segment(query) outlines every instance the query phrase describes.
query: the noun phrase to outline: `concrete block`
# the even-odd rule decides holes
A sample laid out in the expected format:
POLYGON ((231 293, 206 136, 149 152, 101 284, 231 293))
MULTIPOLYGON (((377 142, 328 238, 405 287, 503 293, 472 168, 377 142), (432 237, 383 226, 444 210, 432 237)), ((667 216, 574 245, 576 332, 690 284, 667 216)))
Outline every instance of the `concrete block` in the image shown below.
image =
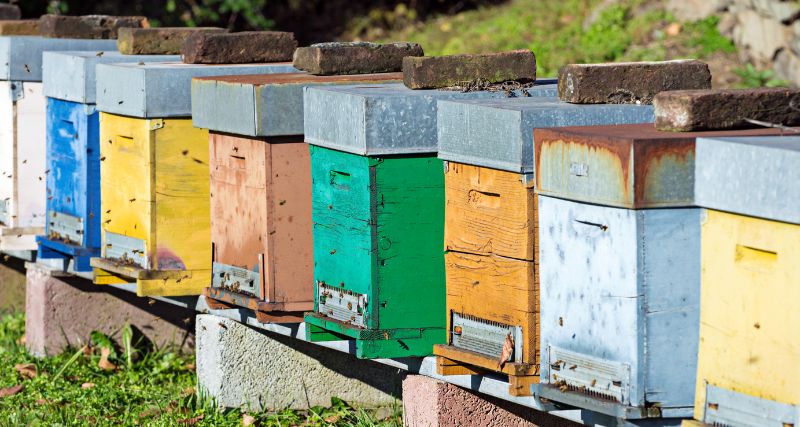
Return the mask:
POLYGON ((351 404, 363 407, 377 407, 392 406, 400 396, 403 374, 396 369, 370 361, 361 361, 350 355, 280 335, 252 328, 232 320, 211 314, 197 315, 196 331, 197 337, 197 370, 199 390, 213 398, 220 406, 248 408, 252 410, 305 409, 318 405, 329 406, 331 397, 338 397, 351 404))
MULTIPOLYGON (((412 90, 401 84, 382 85, 332 86, 322 88, 306 87, 304 97, 304 130, 306 141, 312 144, 361 155, 376 155, 426 153, 437 153, 437 100, 451 100, 495 98, 505 98, 505 92, 465 92, 445 90, 412 90)), ((535 85, 527 90, 532 97, 555 96, 556 88, 553 84, 535 85)), ((523 96, 519 91, 515 96, 523 96)))
POLYGON ((588 104, 608 103, 619 104, 650 104, 657 93, 669 90, 711 89, 711 74, 707 64, 694 60, 675 60, 673 61, 594 64, 570 64, 560 68, 558 90, 560 99, 569 103, 588 104))
POLYGON ((97 39, 116 39, 118 29, 124 27, 149 27, 149 23, 146 17, 140 16, 117 16, 99 15, 71 16, 47 14, 40 17, 40 35, 50 38, 97 39))
POLYGON ((800 91, 784 88, 760 88, 758 89, 695 90, 668 91, 660 93, 654 98, 655 116, 655 125, 658 130, 684 132, 688 131, 760 127, 745 120, 748 119, 789 126, 800 125, 800 91))
POLYGON ((317 86, 388 83, 398 82, 403 78, 401 73, 390 73, 326 76, 317 76, 306 73, 212 77, 206 78, 194 78, 192 84, 192 117, 194 126, 215 131, 248 136, 279 136, 302 135, 304 122, 303 113, 303 88, 307 86, 317 86))
POLYGON ((39 34, 39 20, 0 20, 0 36, 9 36, 13 35, 17 36, 22 35, 28 35, 33 36, 39 34))
POLYGON ((5 255, 0 254, 0 314, 7 313, 19 313, 24 311, 25 305, 26 274, 23 260, 5 255))
POLYGON ((791 223, 800 224, 800 167, 800 136, 772 136, 774 137, 699 138, 696 144, 695 193, 698 206, 750 216, 791 223))
POLYGON ((98 64, 96 72, 97 88, 97 105, 99 111, 113 114, 144 118, 190 117, 192 112, 191 103, 191 81, 193 77, 257 74, 291 73, 297 71, 288 63, 221 65, 189 64, 175 62, 157 63, 139 63, 98 64))
POLYGON ((198 32, 213 33, 226 33, 227 29, 211 27, 165 27, 161 28, 120 28, 118 32, 118 49, 122 54, 129 55, 180 55, 185 41, 189 36, 198 32))
POLYGON ((8 4, 4 3, 0 5, 0 20, 19 20, 21 17, 21 11, 18 5, 12 4, 8 4))
POLYGON ((181 59, 176 55, 124 55, 115 51, 65 51, 61 52, 43 52, 43 73, 44 93, 47 97, 86 104, 96 104, 96 65, 102 63, 138 62, 142 61, 155 62, 175 62, 181 59))
POLYGON ((536 60, 533 52, 526 50, 516 50, 516 51, 488 54, 456 55, 433 57, 407 57, 403 59, 404 82, 407 87, 413 89, 430 89, 451 87, 461 83, 469 82, 480 79, 492 83, 499 83, 507 81, 531 82, 536 80, 536 60))
POLYGON ((423 56, 424 52, 421 46, 415 43, 400 43, 382 44, 362 42, 333 42, 316 44, 306 47, 299 48, 295 51, 293 65, 299 69, 317 75, 363 74, 397 72, 402 70, 403 58, 407 56, 423 56))
POLYGON ((409 427, 490 426, 506 426, 533 427, 537 426, 558 427, 570 427, 579 425, 567 420, 529 408, 492 397, 480 395, 445 382, 421 375, 408 375, 402 382, 404 426, 409 427))
POLYGON ((44 51, 111 51, 116 50, 116 42, 112 40, 51 39, 35 36, 0 36, 0 80, 26 81, 37 82, 42 81, 42 57, 44 51))
POLYGON ((521 173, 534 173, 533 133, 536 128, 606 124, 653 123, 653 107, 646 105, 579 105, 562 102, 554 97, 470 100, 456 101, 440 101, 438 111, 438 129, 439 157, 445 160, 521 173))
POLYGON ((85 279, 74 277, 59 277, 46 267, 31 263, 27 265, 26 306, 26 346, 29 352, 38 356, 58 354, 70 346, 75 347, 88 342, 90 333, 97 330, 117 338, 120 329, 127 323, 158 347, 171 346, 187 351, 194 347, 194 311, 158 301, 137 297, 133 294, 116 288, 98 286, 85 279))
POLYGON ((292 32, 262 31, 252 31, 226 34, 203 32, 195 33, 187 37, 182 49, 183 62, 193 64, 240 64, 291 61, 297 43, 292 32))

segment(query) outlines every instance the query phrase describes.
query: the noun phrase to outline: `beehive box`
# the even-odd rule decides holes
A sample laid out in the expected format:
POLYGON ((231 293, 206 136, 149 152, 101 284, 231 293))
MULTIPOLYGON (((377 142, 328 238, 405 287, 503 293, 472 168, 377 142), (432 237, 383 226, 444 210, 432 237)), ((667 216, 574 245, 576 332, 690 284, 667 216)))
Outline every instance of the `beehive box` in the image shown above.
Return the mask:
POLYGON ((232 76, 194 79, 192 87, 193 124, 210 130, 211 210, 211 238, 213 246, 212 284, 205 291, 209 304, 242 306, 253 309, 262 322, 302 318, 302 312, 313 310, 313 251, 311 205, 311 179, 309 149, 303 138, 303 87, 310 85, 366 84, 397 81, 403 77, 398 73, 324 77, 302 73, 232 76))
POLYGON ((42 88, 42 52, 46 50, 93 49, 115 49, 115 41, 101 40, 48 39, 30 36, 1 36, 0 41, 0 86, 0 251, 37 250, 36 235, 44 233, 46 218, 45 176, 47 172, 46 162, 45 113, 46 104, 42 88))
POLYGON ((101 64, 97 66, 97 103, 100 113, 101 206, 102 240, 100 257, 91 259, 95 274, 95 283, 102 284, 135 281, 138 295, 199 295, 211 282, 211 264, 209 166, 208 130, 193 127, 191 117, 191 79, 198 76, 282 73, 295 71, 289 64, 239 65, 194 65, 178 63, 134 63, 130 64, 101 64))
POLYGON ((691 415, 698 337, 701 227, 702 213, 695 200, 695 141, 697 137, 718 135, 777 134, 773 129, 716 132, 674 133, 656 131, 651 124, 543 129, 534 132, 540 228, 541 367, 542 395, 554 400, 577 405, 626 419, 687 417, 691 415))
POLYGON ((538 237, 537 201, 533 184, 533 132, 535 128, 568 125, 643 122, 653 121, 652 107, 646 106, 620 105, 577 105, 559 102, 556 98, 520 98, 497 100, 440 101, 438 113, 439 156, 447 161, 445 169, 445 231, 448 344, 435 346, 440 374, 460 374, 481 368, 508 374, 511 380, 511 394, 530 395, 530 383, 538 379, 538 237), (513 343, 514 351, 507 363, 499 364, 504 342, 513 343))
MULTIPOLYGON (((441 247, 443 232, 444 179, 441 160, 436 158, 436 100, 503 97, 503 93, 478 92, 468 93, 438 90, 415 91, 398 84, 305 89, 305 139, 311 143, 312 199, 314 253, 315 311, 305 317, 309 340, 355 339, 357 358, 424 356, 431 353, 433 344, 445 342, 444 293, 444 262, 441 247)), ((530 90, 534 96, 553 96, 555 86, 547 85, 530 90)))
POLYGON ((99 114, 96 110, 96 90, 95 67, 99 63, 177 60, 178 56, 137 56, 123 55, 114 51, 66 51, 62 52, 44 52, 43 57, 43 76, 44 94, 47 98, 46 141, 46 191, 47 195, 45 235, 37 236, 39 258, 55 258, 73 262, 71 269, 81 272, 91 271, 90 258, 100 254, 100 169, 99 114))
POLYGON ((751 426, 775 426, 800 425, 800 394, 795 381, 800 377, 800 350, 797 339, 800 335, 800 266, 796 261, 796 254, 800 253, 800 137, 789 137, 731 138, 697 139, 696 158, 696 191, 698 204, 709 208, 702 222, 702 265, 700 302, 700 339, 697 370, 694 418, 710 425, 751 426))

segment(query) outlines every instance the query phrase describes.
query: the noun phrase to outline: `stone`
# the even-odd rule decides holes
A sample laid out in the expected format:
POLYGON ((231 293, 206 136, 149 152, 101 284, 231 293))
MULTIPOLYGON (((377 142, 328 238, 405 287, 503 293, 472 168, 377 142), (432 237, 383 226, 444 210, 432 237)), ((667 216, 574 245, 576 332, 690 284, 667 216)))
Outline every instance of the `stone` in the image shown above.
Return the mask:
MULTIPOLYGON (((774 61, 773 69, 778 78, 787 80, 791 84, 797 87, 800 87, 800 73, 797 71, 800 70, 800 53, 796 53, 792 51, 784 49, 779 52, 774 61)), ((797 40, 798 50, 800 52, 800 39, 797 40)))
POLYGON ((135 332, 160 349, 168 345, 183 351, 190 351, 194 346, 194 311, 163 302, 138 297, 134 294, 120 289, 92 284, 89 280, 76 277, 60 277, 41 265, 28 263, 26 278, 26 346, 29 352, 37 356, 56 355, 70 347, 77 348, 88 342, 91 331, 100 331, 118 341, 120 329, 127 323, 131 325, 135 332))
POLYGON ((751 0, 753 8, 762 15, 766 17, 770 17, 785 24, 789 23, 800 16, 800 7, 796 1, 790 0, 751 0))
POLYGON ((539 426, 558 427, 570 427, 579 425, 571 421, 513 403, 488 396, 483 396, 442 381, 421 375, 408 375, 402 382, 404 427, 482 426, 508 426, 531 427, 539 426))
POLYGON ((316 44, 306 47, 299 48, 295 51, 293 60, 295 68, 317 75, 334 75, 384 73, 401 71, 403 66, 403 58, 407 56, 419 57, 424 55, 422 47, 415 43, 398 43, 382 44, 362 42, 333 42, 316 44))
POLYGON ((125 55, 179 55, 186 39, 191 35, 199 32, 210 33, 226 33, 227 29, 212 27, 165 27, 163 28, 120 28, 118 32, 118 51, 125 55))
POLYGON ((670 11, 681 21, 691 21, 705 19, 725 9, 733 0, 668 0, 666 3, 666 9, 670 11))
POLYGON ((262 31, 230 33, 225 34, 202 32, 193 34, 186 39, 182 49, 183 62, 193 64, 233 64, 278 62, 291 61, 297 43, 292 32, 262 31))
POLYGON ((26 35, 39 35, 39 20, 0 20, 0 36, 8 36, 15 35, 19 36, 26 35))
POLYGON ((397 369, 366 360, 358 360, 351 355, 267 331, 256 329, 230 319, 210 314, 199 314, 196 320, 197 345, 196 358, 199 391, 214 399, 219 406, 233 408, 247 408, 254 411, 291 409, 303 410, 315 406, 329 406, 333 397, 337 397, 357 407, 392 407, 400 396, 402 376, 397 369))
POLYGON ((0 20, 19 20, 21 17, 21 11, 18 5, 12 4, 2 3, 0 6, 0 20))
POLYGON ((49 14, 41 16, 39 25, 40 35, 45 37, 56 38, 87 39, 116 39, 119 28, 127 27, 148 28, 150 23, 145 16, 118 16, 98 15, 70 16, 49 14))
POLYGON ((690 131, 731 129, 760 127, 745 120, 749 119, 787 126, 800 125, 800 90, 781 88, 752 89, 702 90, 672 91, 659 93, 654 99, 655 117, 655 125, 658 130, 683 132, 690 131))
POLYGON ((560 99, 566 102, 578 104, 651 104, 654 96, 661 91, 689 89, 711 89, 711 74, 707 64, 693 60, 674 60, 676 61, 593 64, 569 64, 559 69, 558 92, 560 99))
POLYGON ((499 83, 509 81, 515 81, 523 83, 536 81, 536 60, 533 52, 525 49, 501 53, 442 56, 436 57, 407 57, 403 59, 403 66, 404 82, 407 87, 413 89, 427 89, 444 88, 479 80, 485 81, 489 83, 499 83))
POLYGON ((785 28, 778 21, 764 16, 752 10, 748 9, 737 13, 737 24, 733 29, 732 39, 740 52, 745 58, 760 64, 767 64, 771 62, 776 52, 784 46, 785 28))

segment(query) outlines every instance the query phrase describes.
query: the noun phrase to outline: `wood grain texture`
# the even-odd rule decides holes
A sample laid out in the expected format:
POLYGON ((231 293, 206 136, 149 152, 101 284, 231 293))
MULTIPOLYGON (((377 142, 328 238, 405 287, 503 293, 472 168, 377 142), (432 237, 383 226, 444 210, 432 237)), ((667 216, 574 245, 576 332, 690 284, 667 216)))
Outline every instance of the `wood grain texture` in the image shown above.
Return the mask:
POLYGON ((448 162, 445 174, 446 199, 445 210, 446 223, 445 230, 445 250, 481 254, 492 254, 513 258, 532 261, 535 257, 536 215, 536 199, 533 188, 525 186, 522 174, 481 167, 448 162))
POLYGON ((311 214, 311 187, 310 164, 308 145, 298 136, 294 142, 270 143, 266 140, 244 138, 226 134, 210 133, 211 165, 212 240, 214 244, 214 260, 218 262, 261 272, 262 287, 261 294, 266 302, 313 302, 313 244, 311 214), (263 255, 264 265, 260 264, 259 255, 263 255))
POLYGON ((800 300, 800 265, 795 254, 800 253, 800 226, 709 210, 702 226, 702 256, 700 326, 700 339, 695 402, 695 418, 702 419, 705 403, 705 383, 764 399, 795 405, 800 404, 800 393, 795 380, 800 377, 800 300))
MULTIPOLYGON (((449 251, 445 256, 447 313, 456 312, 514 326, 521 326, 523 331, 523 346, 522 363, 538 363, 539 347, 539 330, 538 321, 539 305, 538 282, 535 278, 535 266, 532 262, 494 256, 467 254, 449 251)), ((448 331, 452 317, 448 314, 448 331)))

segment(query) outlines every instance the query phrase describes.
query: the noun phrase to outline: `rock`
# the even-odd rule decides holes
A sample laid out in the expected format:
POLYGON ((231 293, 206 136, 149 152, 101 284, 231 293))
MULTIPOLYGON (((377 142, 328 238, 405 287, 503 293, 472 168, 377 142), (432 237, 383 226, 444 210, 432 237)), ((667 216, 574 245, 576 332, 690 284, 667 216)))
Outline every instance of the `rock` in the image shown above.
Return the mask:
POLYGON ((0 20, 0 35, 4 36, 15 35, 19 36, 24 35, 39 35, 39 20, 0 20))
POLYGON ((200 32, 193 34, 186 39, 182 50, 183 62, 199 64, 222 64, 263 63, 291 61, 297 43, 292 32, 260 31, 250 32, 228 33, 224 34, 216 33, 200 32))
POLYGON ((180 54, 185 41, 189 36, 198 32, 215 33, 226 33, 227 29, 211 27, 173 27, 171 28, 165 27, 163 28, 120 28, 118 32, 118 49, 120 53, 127 55, 175 55, 180 54))
POLYGON ((41 17, 39 26, 40 34, 45 37, 56 38, 91 39, 116 39, 119 27, 149 28, 149 23, 145 16, 115 16, 101 15, 69 16, 48 14, 41 17))
POLYGON ((317 75, 340 75, 396 72, 402 70, 403 58, 407 56, 423 56, 424 52, 421 46, 415 43, 397 43, 383 44, 360 42, 333 42, 316 44, 306 47, 298 48, 294 54, 294 67, 301 70, 317 75))
POLYGON ((800 90, 781 88, 762 88, 758 89, 702 90, 669 91, 660 93, 654 98, 655 118, 655 125, 658 130, 667 131, 686 131, 717 130, 760 127, 745 120, 749 119, 787 126, 800 125, 800 90))
POLYGON ((693 60, 676 60, 674 61, 595 64, 572 64, 564 66, 559 70, 558 93, 561 100, 571 103, 582 104, 597 104, 601 103, 622 104, 651 104, 654 96, 661 91, 687 89, 711 89, 711 74, 707 64, 693 60))
POLYGON ((784 26, 774 19, 767 18, 752 10, 744 10, 737 14, 738 23, 733 29, 732 39, 741 52, 739 53, 745 53, 750 59, 762 64, 767 64, 772 60, 776 52, 784 46, 784 26))
POLYGON ((754 9, 762 15, 766 17, 772 18, 786 24, 800 17, 800 7, 797 2, 789 0, 778 1, 774 0, 751 0, 751 3, 754 9))
POLYGON ((489 54, 478 54, 431 57, 407 57, 403 59, 404 84, 411 89, 432 89, 449 87, 477 80, 484 80, 490 83, 499 83, 508 81, 527 82, 532 82, 536 80, 536 62, 534 53, 528 50, 518 50, 508 52, 489 54))
POLYGON ((800 87, 800 71, 800 56, 789 50, 785 49, 779 52, 774 61, 774 70, 777 76, 778 77, 786 80, 793 85, 800 87))
POLYGON ((666 2, 666 9, 670 11, 681 21, 698 20, 707 18, 723 10, 732 3, 732 0, 670 0, 666 2))
POLYGON ((19 20, 21 17, 21 12, 19 6, 12 4, 2 3, 0 6, 0 20, 19 20))

